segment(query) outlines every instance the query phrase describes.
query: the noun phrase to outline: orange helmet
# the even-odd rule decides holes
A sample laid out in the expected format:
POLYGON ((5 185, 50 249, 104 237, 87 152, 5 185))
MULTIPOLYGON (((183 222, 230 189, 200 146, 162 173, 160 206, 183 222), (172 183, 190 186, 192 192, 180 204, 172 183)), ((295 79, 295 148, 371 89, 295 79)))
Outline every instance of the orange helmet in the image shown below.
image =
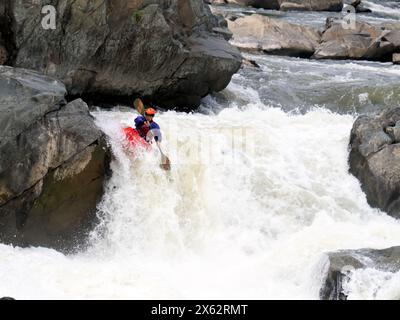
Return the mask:
POLYGON ((146 115, 154 116, 156 114, 156 110, 152 108, 147 108, 145 112, 146 115))

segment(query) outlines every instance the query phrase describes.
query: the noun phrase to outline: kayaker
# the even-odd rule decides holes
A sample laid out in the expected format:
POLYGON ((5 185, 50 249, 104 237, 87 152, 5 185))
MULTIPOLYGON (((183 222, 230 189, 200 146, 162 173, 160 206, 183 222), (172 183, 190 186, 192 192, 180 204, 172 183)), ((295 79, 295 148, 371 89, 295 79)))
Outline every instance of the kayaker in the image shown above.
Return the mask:
POLYGON ((160 126, 153 120, 156 114, 156 110, 150 107, 150 108, 145 109, 145 113, 144 116, 138 116, 135 120, 135 127, 140 136, 144 139, 149 143, 154 139, 157 143, 161 143, 162 139, 162 135, 161 133, 160 126))

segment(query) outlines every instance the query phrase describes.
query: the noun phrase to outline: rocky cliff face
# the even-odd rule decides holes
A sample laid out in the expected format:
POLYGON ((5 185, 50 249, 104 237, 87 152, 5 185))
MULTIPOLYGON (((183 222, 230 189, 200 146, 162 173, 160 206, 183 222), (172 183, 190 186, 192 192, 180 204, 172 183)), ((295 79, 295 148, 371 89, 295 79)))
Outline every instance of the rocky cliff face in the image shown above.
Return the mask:
POLYGON ((9 54, 12 58, 9 62, 14 66, 37 70, 47 75, 56 77, 65 83, 70 95, 83 95, 98 98, 111 97, 115 99, 123 97, 143 96, 165 106, 195 107, 200 103, 200 99, 211 92, 224 89, 228 84, 233 74, 240 68, 241 54, 223 38, 219 21, 201 0, 122 0, 114 1, 92 0, 52 0, 45 3, 54 6, 57 12, 56 29, 45 30, 41 23, 43 18, 41 1, 24 1, 4 0, 0 8, 0 20, 12 22, 5 24, 9 54))
POLYGON ((65 249, 79 244, 95 219, 96 206, 103 193, 103 186, 109 162, 109 154, 103 135, 95 125, 86 104, 81 100, 75 100, 67 105, 64 98, 66 91, 64 85, 54 79, 46 77, 31 71, 0 66, 0 242, 24 246, 30 245, 51 247, 59 249, 65 249))
POLYGON ((359 117, 354 124, 351 134, 350 147, 351 149, 349 158, 350 172, 359 179, 366 194, 368 202, 371 206, 379 208, 397 218, 400 218, 400 108, 385 111, 378 116, 372 117, 364 115, 359 117))

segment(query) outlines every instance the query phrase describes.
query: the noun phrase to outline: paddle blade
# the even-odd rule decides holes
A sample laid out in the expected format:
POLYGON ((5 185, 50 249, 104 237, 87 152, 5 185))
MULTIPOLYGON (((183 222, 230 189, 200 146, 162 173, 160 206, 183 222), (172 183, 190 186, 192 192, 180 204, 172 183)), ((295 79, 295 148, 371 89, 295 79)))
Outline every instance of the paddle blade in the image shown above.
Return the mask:
POLYGON ((142 103, 141 99, 137 98, 134 102, 134 106, 138 113, 142 115, 144 115, 145 111, 145 108, 143 102, 142 103))
POLYGON ((170 171, 171 169, 171 164, 170 160, 167 156, 163 155, 162 156, 161 162, 163 162, 160 165, 161 168, 166 171, 170 171))

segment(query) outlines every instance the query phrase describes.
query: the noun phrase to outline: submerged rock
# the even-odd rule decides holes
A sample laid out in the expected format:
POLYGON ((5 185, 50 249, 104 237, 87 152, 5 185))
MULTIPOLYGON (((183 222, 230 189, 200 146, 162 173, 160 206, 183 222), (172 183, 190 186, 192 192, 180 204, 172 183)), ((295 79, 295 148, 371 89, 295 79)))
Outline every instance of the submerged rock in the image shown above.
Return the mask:
POLYGON ((242 68, 246 66, 249 67, 260 69, 260 65, 259 64, 258 65, 256 61, 248 59, 243 59, 242 64, 242 68))
POLYGON ((64 98, 66 91, 64 85, 56 80, 32 71, 2 66, 0 70, 0 223, 0 242, 23 246, 44 246, 59 249, 66 249, 80 243, 95 220, 96 205, 103 195, 103 184, 106 178, 109 161, 109 153, 102 132, 96 127, 86 104, 80 99, 67 104, 64 98))
POLYGON ((367 249, 353 250, 343 250, 327 254, 326 269, 326 275, 320 291, 320 299, 325 300, 345 300, 347 297, 343 287, 344 281, 348 280, 352 270, 370 268, 388 272, 398 272, 400 269, 400 247, 393 247, 382 250, 367 249))
POLYGON ((285 55, 299 57, 309 57, 314 53, 315 49, 319 42, 320 36, 318 32, 312 28, 293 24, 267 17, 262 15, 255 14, 253 15, 239 18, 234 21, 228 21, 228 25, 233 34, 232 44, 243 50, 252 51, 261 51, 270 54, 285 55))
POLYGON ((363 191, 366 193, 368 202, 373 207, 379 208, 395 218, 400 218, 400 108, 385 111, 376 117, 363 115, 356 120, 351 131, 349 163, 350 167, 350 172, 360 180, 363 191))
POLYGON ((3 0, 3 17, 0 9, 0 21, 6 16, 12 18, 12 23, 6 25, 10 34, 9 41, 14 41, 12 65, 36 70, 57 78, 65 82, 69 95, 90 97, 94 99, 125 99, 137 95, 146 97, 161 105, 170 106, 196 107, 200 103, 200 99, 213 91, 219 91, 225 88, 231 80, 231 76, 239 70, 241 63, 241 54, 225 40, 217 18, 213 16, 208 6, 199 0, 131 0, 109 1, 98 0, 88 1, 50 0, 45 3, 54 6, 58 12, 55 29, 44 29, 41 23, 43 17, 41 1, 23 2, 25 1, 3 0))

